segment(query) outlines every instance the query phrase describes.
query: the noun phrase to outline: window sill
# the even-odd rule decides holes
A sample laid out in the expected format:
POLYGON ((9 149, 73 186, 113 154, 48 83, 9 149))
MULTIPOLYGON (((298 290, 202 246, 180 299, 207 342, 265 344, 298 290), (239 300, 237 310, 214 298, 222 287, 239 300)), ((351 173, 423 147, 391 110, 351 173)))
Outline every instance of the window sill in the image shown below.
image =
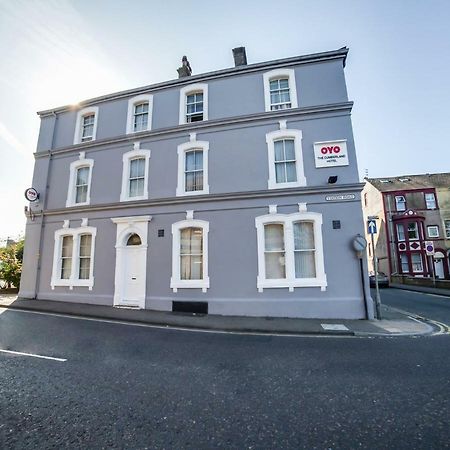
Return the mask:
POLYGON ((170 287, 175 294, 178 289, 202 289, 202 292, 206 292, 210 285, 209 280, 209 276, 205 279, 201 280, 177 280, 171 279, 170 287))
POLYGON ((306 178, 303 178, 298 181, 294 182, 278 183, 271 181, 273 180, 268 180, 268 189, 281 189, 297 187, 305 187, 306 185, 306 178))
POLYGON ((86 201, 88 202, 73 203, 69 202, 66 203, 66 207, 75 207, 84 206, 88 206, 90 205, 90 201, 86 201))
POLYGON ((289 280, 287 279, 257 279, 257 287, 259 292, 263 292, 263 289, 272 288, 288 288, 290 292, 294 292, 294 288, 303 287, 320 287, 321 291, 325 291, 327 286, 327 282, 326 277, 322 278, 306 278, 289 280))
POLYGON ((203 190, 191 191, 185 191, 177 190, 176 192, 176 196, 179 197, 186 196, 205 195, 209 194, 209 187, 205 187, 203 190))
POLYGON ((91 290, 93 289, 94 282, 94 278, 90 278, 92 279, 82 280, 76 280, 72 279, 66 280, 62 280, 60 279, 51 281, 51 287, 53 291, 56 287, 69 287, 70 290, 73 290, 73 287, 88 287, 90 291, 91 290))
POLYGON ((148 200, 148 195, 142 195, 144 196, 128 197, 120 197, 120 202, 136 201, 147 200, 148 200))

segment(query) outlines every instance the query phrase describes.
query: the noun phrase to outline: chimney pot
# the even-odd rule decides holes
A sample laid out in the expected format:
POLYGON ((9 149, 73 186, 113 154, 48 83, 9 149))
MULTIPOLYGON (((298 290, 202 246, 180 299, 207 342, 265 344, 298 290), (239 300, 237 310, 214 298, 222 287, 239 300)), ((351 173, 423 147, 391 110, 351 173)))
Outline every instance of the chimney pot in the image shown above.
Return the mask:
POLYGON ((236 67, 244 65, 247 65, 247 59, 246 54, 245 47, 239 47, 232 49, 235 64, 235 68, 236 67))

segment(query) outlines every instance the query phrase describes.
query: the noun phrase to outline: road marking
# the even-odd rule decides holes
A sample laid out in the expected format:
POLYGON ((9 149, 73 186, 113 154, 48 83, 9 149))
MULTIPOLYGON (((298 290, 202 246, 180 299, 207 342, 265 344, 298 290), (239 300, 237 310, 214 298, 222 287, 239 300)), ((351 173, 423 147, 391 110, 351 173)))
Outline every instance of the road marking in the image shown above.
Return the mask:
POLYGON ((61 362, 65 362, 68 360, 66 359, 47 356, 35 354, 20 352, 8 350, 0 349, 0 352, 10 354, 22 356, 33 357, 43 359, 56 361, 61 362))

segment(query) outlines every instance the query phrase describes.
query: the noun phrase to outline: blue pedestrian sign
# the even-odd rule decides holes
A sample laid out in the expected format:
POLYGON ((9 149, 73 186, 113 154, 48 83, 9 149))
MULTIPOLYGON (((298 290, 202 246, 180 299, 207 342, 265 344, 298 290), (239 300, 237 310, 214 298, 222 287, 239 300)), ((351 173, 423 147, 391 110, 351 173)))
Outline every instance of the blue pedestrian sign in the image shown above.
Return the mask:
POLYGON ((368 220, 367 223, 368 233, 371 234, 377 234, 377 225, 375 220, 368 220))

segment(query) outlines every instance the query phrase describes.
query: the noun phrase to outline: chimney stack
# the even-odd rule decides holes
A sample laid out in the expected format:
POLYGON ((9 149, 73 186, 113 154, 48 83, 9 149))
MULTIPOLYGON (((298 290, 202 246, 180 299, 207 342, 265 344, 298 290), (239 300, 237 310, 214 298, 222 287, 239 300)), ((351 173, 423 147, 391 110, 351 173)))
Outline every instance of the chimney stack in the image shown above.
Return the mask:
POLYGON ((247 59, 246 54, 245 47, 239 47, 232 49, 235 64, 235 68, 236 67, 244 65, 247 65, 247 59))

